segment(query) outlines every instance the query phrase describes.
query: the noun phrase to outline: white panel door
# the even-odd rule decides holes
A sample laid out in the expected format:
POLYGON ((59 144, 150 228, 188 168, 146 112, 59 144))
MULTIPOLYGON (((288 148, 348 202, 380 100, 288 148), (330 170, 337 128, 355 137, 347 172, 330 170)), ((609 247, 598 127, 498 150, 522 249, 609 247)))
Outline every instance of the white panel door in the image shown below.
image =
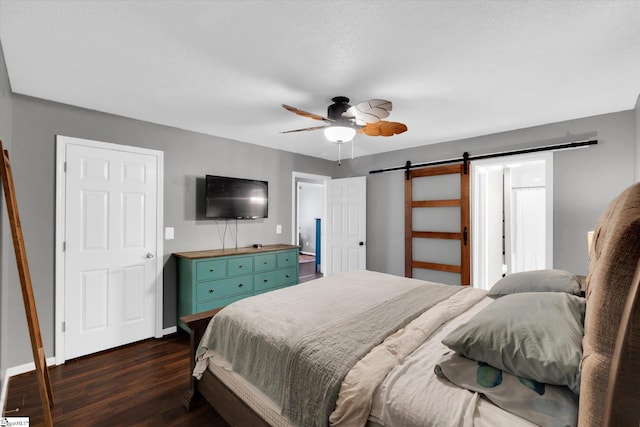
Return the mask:
POLYGON ((327 275, 337 272, 343 272, 366 269, 366 177, 356 177, 354 178, 337 179, 327 181, 327 224, 326 231, 327 235, 326 266, 325 274, 327 275))
POLYGON ((156 321, 156 271, 157 207, 157 157, 150 155, 67 143, 66 150, 65 253, 64 282, 65 358, 70 359, 154 336, 156 321))

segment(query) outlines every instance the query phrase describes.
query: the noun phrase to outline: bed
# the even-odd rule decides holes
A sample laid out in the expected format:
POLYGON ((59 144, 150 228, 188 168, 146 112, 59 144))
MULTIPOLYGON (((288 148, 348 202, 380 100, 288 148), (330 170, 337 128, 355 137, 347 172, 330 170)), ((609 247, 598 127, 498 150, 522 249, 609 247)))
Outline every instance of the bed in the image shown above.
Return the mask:
POLYGON ((524 426, 539 425, 621 426, 640 425, 640 339, 637 299, 640 276, 640 183, 627 189, 609 205, 596 226, 583 299, 571 273, 552 270, 512 276, 490 291, 424 282, 370 271, 342 273, 240 301, 221 309, 182 318, 191 329, 192 365, 191 385, 183 403, 187 410, 204 398, 233 426, 396 425, 524 426))

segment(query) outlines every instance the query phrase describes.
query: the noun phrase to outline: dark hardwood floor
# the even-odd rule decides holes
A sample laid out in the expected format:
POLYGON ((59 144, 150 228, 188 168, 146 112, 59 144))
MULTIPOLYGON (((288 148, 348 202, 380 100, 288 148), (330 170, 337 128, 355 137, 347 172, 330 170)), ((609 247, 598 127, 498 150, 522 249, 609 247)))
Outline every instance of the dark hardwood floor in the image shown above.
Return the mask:
POLYGON ((299 283, 303 283, 309 281, 322 277, 322 273, 316 273, 312 274, 304 276, 300 276, 299 281, 299 283))
MULTIPOLYGON (((96 354, 67 361, 64 365, 48 368, 55 401, 52 411, 55 427, 76 426, 143 426, 230 427, 209 404, 203 403, 188 413, 180 404, 189 384, 189 336, 183 332, 158 339, 151 339, 96 354)), ((44 425, 36 373, 27 373, 10 378, 8 386, 4 416, 29 417, 31 427, 44 425)), ((300 283, 323 276, 310 271, 310 275, 300 276, 300 283)))
POLYGON ((299 283, 301 283, 316 279, 322 277, 322 273, 316 272, 316 267, 314 261, 309 262, 308 260, 304 262, 300 262, 299 267, 299 283))
MULTIPOLYGON (((63 365, 49 368, 55 403, 52 410, 55 427, 74 426, 194 426, 228 427, 227 423, 206 402, 189 412, 185 411, 181 404, 183 396, 188 387, 189 377, 189 336, 185 333, 179 333, 159 339, 151 339, 100 353, 68 361, 63 365)), ((10 378, 4 416, 29 416, 31 427, 44 425, 37 381, 34 373, 27 373, 10 378)))

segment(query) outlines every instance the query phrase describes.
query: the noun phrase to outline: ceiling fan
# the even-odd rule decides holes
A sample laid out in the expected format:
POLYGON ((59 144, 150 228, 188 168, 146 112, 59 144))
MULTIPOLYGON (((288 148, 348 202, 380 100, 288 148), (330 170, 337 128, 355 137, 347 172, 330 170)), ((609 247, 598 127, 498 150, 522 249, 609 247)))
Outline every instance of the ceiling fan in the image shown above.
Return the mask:
POLYGON ((329 141, 339 144, 352 142, 356 133, 372 136, 390 136, 407 131, 407 126, 402 123, 382 120, 389 116, 392 106, 390 101, 379 99, 373 99, 361 102, 353 107, 349 103, 349 98, 342 96, 331 98, 334 103, 328 106, 327 117, 325 117, 283 104, 282 107, 298 115, 325 122, 326 125, 305 128, 281 132, 288 133, 323 129, 325 136, 329 141))

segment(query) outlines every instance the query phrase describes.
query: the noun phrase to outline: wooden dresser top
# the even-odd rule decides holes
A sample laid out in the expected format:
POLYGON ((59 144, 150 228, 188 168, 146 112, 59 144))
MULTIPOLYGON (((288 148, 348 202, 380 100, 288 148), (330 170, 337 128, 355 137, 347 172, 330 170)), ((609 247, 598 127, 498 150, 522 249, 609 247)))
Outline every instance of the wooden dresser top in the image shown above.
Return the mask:
POLYGON ((265 245, 260 248, 248 247, 244 247, 238 248, 209 250, 173 253, 174 256, 190 259, 194 259, 216 257, 246 254, 254 254, 273 251, 282 250, 297 249, 299 246, 284 244, 274 244, 272 245, 265 245))

